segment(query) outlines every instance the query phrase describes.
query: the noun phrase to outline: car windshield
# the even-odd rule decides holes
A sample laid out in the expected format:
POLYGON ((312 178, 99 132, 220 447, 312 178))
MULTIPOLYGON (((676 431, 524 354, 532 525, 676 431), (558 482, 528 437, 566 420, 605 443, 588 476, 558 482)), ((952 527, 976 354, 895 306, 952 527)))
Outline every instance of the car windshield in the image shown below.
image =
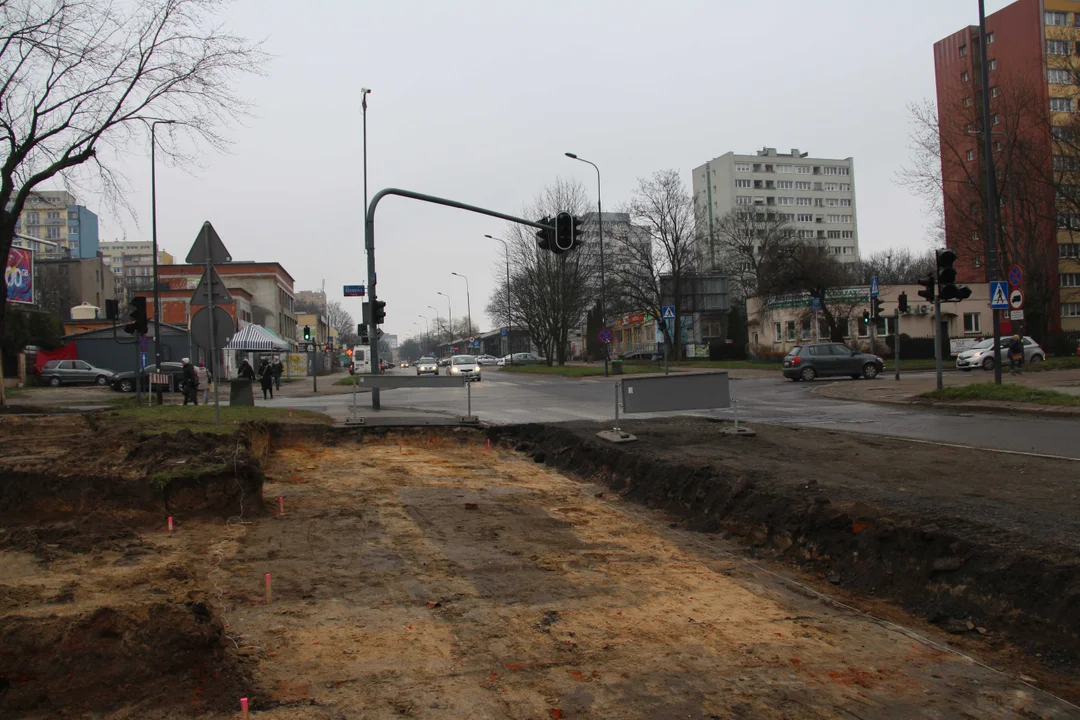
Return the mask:
POLYGON ((979 342, 972 346, 972 349, 988 349, 992 347, 994 340, 991 338, 979 342))
POLYGON ((424 364, 428 364, 433 363, 435 362, 434 358, 428 357, 423 357, 417 362, 424 364))
POLYGON ((473 356, 455 356, 452 361, 454 365, 465 365, 474 364, 477 362, 473 356))
POLYGON ((797 346, 792 347, 787 356, 791 356, 798 355, 802 349, 801 346, 795 345, 797 346))

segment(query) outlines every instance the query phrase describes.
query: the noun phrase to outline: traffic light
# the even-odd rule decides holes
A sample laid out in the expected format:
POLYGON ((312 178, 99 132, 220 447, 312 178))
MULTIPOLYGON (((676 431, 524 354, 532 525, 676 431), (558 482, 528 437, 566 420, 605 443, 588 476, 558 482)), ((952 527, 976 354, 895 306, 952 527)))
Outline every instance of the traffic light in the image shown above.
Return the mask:
POLYGON ((579 217, 573 217, 572 222, 573 247, 578 247, 584 243, 582 227, 584 223, 583 219, 579 217))
POLYGON ((883 303, 879 296, 871 297, 871 315, 874 320, 876 320, 883 317, 883 303))
POLYGON ((117 299, 106 299, 106 319, 114 321, 119 318, 119 304, 117 299))
POLYGON ((358 324, 358 335, 360 339, 360 345, 366 345, 370 342, 368 324, 358 324))
POLYGON ((918 284, 924 289, 919 290, 917 294, 932 304, 935 299, 935 282, 934 277, 931 273, 926 279, 918 280, 918 284))
POLYGON ((376 300, 373 304, 373 324, 378 325, 383 324, 385 320, 385 311, 386 301, 376 300))
POLYGON ((353 354, 353 350, 350 348, 346 350, 346 355, 351 358, 353 354))
POLYGON ((866 325, 868 325, 870 320, 870 312, 868 311, 864 311, 862 317, 862 322, 866 325))
POLYGON ((939 296, 941 301, 956 301, 968 298, 971 294, 971 290, 965 286, 955 285, 957 272, 954 266, 957 256, 955 252, 949 249, 945 249, 937 252, 937 277, 939 285, 939 296))
POLYGON ((566 212, 559 212, 556 218, 555 244, 552 250, 557 254, 574 249, 574 220, 573 216, 566 212))
POLYGON ((309 326, 304 326, 303 332, 304 342, 311 342, 311 332, 309 326))
POLYGON ((124 326, 125 333, 135 335, 145 335, 148 331, 148 322, 146 306, 146 298, 142 297, 134 297, 130 303, 131 309, 129 316, 131 322, 124 326))
MULTIPOLYGON (((544 250, 555 251, 555 231, 549 228, 545 228, 538 231, 536 235, 539 247, 544 250)), ((554 225, 554 220, 549 217, 544 217, 538 221, 544 225, 554 225)))
POLYGON ((906 313, 908 310, 908 301, 907 296, 905 291, 898 296, 898 308, 901 313, 906 313))

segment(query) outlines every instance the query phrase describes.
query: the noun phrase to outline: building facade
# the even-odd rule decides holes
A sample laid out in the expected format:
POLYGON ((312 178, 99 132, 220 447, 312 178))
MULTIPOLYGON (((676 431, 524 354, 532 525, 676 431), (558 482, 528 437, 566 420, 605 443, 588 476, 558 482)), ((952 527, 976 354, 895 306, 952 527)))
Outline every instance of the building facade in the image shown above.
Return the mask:
POLYGON ((98 309, 100 317, 104 317, 106 301, 114 299, 114 289, 110 272, 100 257, 51 259, 35 257, 35 290, 37 304, 62 322, 71 318, 71 308, 85 303, 98 309))
MULTIPOLYGON (((106 264, 110 269, 114 281, 116 297, 126 301, 140 292, 152 291, 153 267, 153 243, 149 241, 112 241, 100 243, 99 250, 106 264)), ((175 262, 172 255, 159 248, 158 253, 158 265, 170 265, 175 262)))
POLYGON ((715 238, 720 220, 730 211, 737 208, 758 208, 787 222, 798 238, 823 244, 843 262, 856 262, 859 252, 853 158, 839 159, 812 158, 795 148, 789 153, 780 153, 774 148, 766 147, 752 155, 741 155, 730 151, 692 170, 694 200, 704 212, 707 234, 702 254, 705 266, 716 267, 722 260, 711 238, 715 238))
POLYGON ((319 308, 321 312, 326 307, 327 301, 327 294, 323 291, 318 291, 302 290, 296 292, 294 298, 297 305, 307 308, 319 308))
POLYGON ((98 222, 97 215, 78 203, 75 197, 66 191, 34 191, 28 198, 21 215, 16 221, 16 233, 32 238, 55 242, 68 249, 73 258, 94 258, 99 251, 98 222))

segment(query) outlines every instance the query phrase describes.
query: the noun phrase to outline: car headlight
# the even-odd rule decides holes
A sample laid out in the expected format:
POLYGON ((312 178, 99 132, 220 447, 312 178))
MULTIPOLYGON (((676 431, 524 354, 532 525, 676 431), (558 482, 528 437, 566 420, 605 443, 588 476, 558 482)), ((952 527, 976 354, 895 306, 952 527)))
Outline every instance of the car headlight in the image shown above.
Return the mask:
POLYGON ((983 351, 977 351, 968 357, 971 359, 974 359, 980 357, 983 353, 983 351))

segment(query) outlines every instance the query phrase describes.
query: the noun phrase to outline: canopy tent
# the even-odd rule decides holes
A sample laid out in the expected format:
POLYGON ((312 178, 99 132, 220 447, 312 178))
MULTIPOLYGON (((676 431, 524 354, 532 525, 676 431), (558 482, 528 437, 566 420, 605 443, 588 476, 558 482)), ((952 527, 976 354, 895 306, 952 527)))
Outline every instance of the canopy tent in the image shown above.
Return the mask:
POLYGON ((242 351, 289 351, 289 344, 279 338, 270 331, 262 326, 254 324, 250 324, 235 333, 224 349, 242 351))

